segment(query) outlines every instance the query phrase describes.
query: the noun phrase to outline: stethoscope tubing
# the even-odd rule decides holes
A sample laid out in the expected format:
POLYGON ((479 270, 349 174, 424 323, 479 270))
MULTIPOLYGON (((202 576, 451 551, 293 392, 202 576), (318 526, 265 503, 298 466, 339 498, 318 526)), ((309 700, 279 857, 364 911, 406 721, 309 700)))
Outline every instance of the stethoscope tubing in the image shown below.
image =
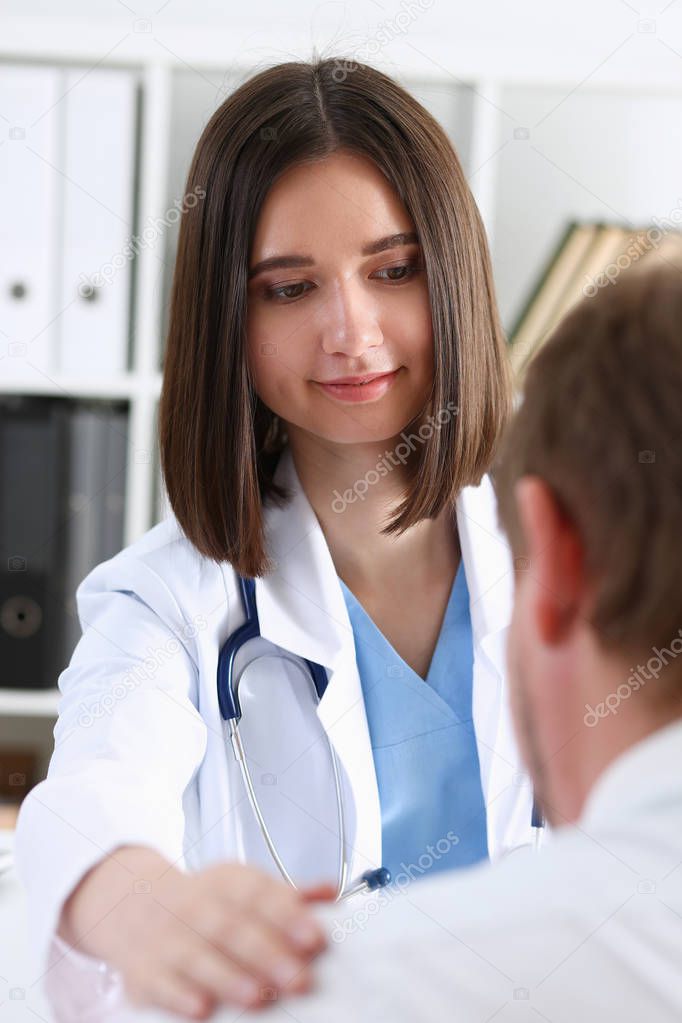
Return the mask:
MULTIPOLYGON (((228 723, 233 751, 240 767, 246 790, 265 842, 270 853, 284 879, 294 888, 298 887, 286 868, 277 851, 264 818, 256 795, 236 719, 230 719, 228 723)), ((336 901, 341 901, 352 893, 344 893, 347 874, 347 866, 345 854, 345 820, 337 756, 330 741, 329 743, 334 779, 337 804, 337 815, 340 843, 336 901)))

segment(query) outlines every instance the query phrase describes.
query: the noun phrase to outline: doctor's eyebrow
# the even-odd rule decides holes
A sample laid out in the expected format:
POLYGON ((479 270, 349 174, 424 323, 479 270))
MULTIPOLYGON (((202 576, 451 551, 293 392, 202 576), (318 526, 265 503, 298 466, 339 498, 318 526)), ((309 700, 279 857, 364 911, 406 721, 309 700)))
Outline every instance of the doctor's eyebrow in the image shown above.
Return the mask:
MULTIPOLYGON (((313 265, 314 261, 313 257, 308 255, 284 255, 267 258, 257 263, 248 271, 248 279, 250 280, 259 274, 272 269, 301 267, 313 265)), ((363 256, 372 255, 395 247, 413 244, 419 244, 419 239, 416 232, 399 232, 377 239, 365 245, 361 251, 363 256)))

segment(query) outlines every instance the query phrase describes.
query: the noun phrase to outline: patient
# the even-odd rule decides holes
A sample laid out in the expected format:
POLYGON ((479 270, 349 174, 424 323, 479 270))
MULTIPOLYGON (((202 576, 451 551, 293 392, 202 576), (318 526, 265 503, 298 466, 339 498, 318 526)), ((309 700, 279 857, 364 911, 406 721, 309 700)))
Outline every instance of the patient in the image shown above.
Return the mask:
POLYGON ((515 607, 506 642, 515 728, 553 834, 541 853, 525 848, 498 865, 439 875, 321 910, 330 927, 330 950, 318 960, 316 993, 274 1004, 260 1019, 290 1021, 487 1021, 661 1021, 682 1019, 682 657, 682 277, 678 269, 659 268, 631 273, 575 308, 532 363, 520 408, 505 437, 495 470, 500 520, 511 543, 515 569, 515 607))

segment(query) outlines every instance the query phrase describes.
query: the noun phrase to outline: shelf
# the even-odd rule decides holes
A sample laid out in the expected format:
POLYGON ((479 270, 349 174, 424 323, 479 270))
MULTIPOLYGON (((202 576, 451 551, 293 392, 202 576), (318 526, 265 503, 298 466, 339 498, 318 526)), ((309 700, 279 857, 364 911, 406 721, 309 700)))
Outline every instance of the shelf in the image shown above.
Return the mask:
POLYGON ((120 377, 100 378, 81 377, 56 373, 53 377, 4 379, 0 384, 0 394, 45 395, 81 398, 120 399, 133 399, 141 395, 156 397, 160 394, 162 377, 160 373, 145 376, 131 373, 120 377))
POLYGON ((58 709, 58 702, 61 695, 57 686, 52 688, 37 690, 0 688, 0 715, 10 715, 28 717, 57 717, 58 709))

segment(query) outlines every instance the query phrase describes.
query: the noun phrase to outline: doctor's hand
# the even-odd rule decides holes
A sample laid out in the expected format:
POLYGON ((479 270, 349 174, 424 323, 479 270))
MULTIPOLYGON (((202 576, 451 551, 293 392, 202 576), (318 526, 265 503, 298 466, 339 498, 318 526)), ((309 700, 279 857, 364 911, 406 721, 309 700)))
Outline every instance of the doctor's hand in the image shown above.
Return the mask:
POLYGON ((281 993, 303 993, 312 983, 311 963, 328 944, 324 930, 305 902, 334 898, 333 888, 324 886, 300 891, 252 866, 225 862, 189 874, 179 870, 152 849, 130 846, 120 847, 86 874, 65 905, 60 924, 60 935, 86 953, 105 960, 121 973, 127 999, 135 1006, 155 1006, 198 1019, 207 1019, 221 1002, 252 1008, 269 1003, 281 993))

